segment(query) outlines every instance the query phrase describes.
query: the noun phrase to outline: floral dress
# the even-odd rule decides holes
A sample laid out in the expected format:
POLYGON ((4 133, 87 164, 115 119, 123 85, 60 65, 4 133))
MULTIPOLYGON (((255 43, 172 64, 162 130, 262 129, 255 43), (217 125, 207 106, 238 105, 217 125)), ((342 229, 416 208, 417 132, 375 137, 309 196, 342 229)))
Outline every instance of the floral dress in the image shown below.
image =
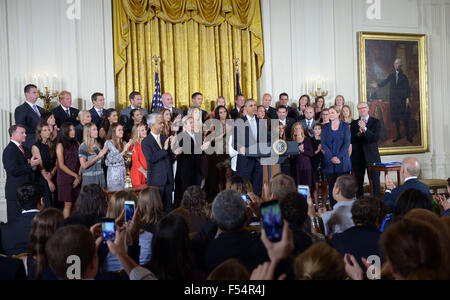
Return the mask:
POLYGON ((110 190, 123 189, 125 185, 126 169, 125 165, 125 161, 120 151, 116 148, 111 140, 106 141, 104 146, 109 149, 108 153, 106 157, 105 163, 107 167, 107 188, 110 190))

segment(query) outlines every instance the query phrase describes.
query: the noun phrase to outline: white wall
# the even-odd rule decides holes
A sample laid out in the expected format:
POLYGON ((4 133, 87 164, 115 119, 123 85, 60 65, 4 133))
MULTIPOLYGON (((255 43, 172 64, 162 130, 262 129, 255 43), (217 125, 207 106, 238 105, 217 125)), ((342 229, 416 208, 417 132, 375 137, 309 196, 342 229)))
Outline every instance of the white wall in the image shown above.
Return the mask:
MULTIPOLYGON (((113 59, 112 9, 110 0, 80 0, 80 19, 70 19, 67 14, 71 4, 67 4, 67 0, 0 0, 0 108, 1 116, 0 149, 4 149, 9 141, 6 130, 14 121, 13 117, 14 109, 24 101, 23 92, 24 83, 33 75, 48 72, 51 76, 56 73, 62 80, 62 88, 72 92, 73 106, 80 108, 91 108, 90 96, 97 91, 105 94, 107 107, 115 107, 115 97, 113 59)), ((0 221, 6 221, 4 194, 5 173, 2 167, 0 177, 0 221)), ((41 100, 38 104, 43 105, 41 100)))
MULTIPOLYGON (((280 92, 287 92, 294 103, 303 93, 300 84, 303 79, 320 75, 335 79, 326 101, 329 106, 337 94, 343 94, 354 107, 354 112, 359 99, 358 50, 357 32, 363 31, 428 34, 429 113, 430 153, 413 155, 422 163, 424 178, 446 178, 450 176, 450 141, 448 116, 450 112, 448 84, 450 80, 450 0, 380 0, 381 20, 371 20, 367 19, 367 10, 370 4, 362 0, 261 0, 262 6, 264 42, 266 59, 260 84, 260 94, 271 93, 275 102, 280 92)), ((383 162, 401 161, 405 156, 383 156, 383 162)))

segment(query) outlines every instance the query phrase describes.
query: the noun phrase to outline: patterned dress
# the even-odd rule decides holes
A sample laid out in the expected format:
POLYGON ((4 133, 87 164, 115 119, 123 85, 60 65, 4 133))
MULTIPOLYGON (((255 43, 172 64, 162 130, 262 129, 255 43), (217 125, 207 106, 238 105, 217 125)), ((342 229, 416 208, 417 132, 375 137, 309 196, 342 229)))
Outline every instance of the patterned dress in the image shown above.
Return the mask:
MULTIPOLYGON (((92 184, 96 184, 103 188, 106 188, 104 173, 102 166, 102 159, 98 159, 96 163, 87 169, 82 169, 82 187, 92 184)), ((82 143, 79 148, 79 158, 83 158, 88 161, 92 160, 97 156, 100 151, 97 147, 93 147, 94 153, 90 153, 88 149, 86 144, 82 143)))
MULTIPOLYGON (((109 148, 108 153, 106 157, 105 163, 107 167, 107 186, 108 190, 118 190, 123 189, 125 185, 126 169, 125 165, 125 161, 120 151, 116 148, 111 140, 106 141, 104 146, 109 148)), ((122 144, 125 146, 125 143, 122 144)))

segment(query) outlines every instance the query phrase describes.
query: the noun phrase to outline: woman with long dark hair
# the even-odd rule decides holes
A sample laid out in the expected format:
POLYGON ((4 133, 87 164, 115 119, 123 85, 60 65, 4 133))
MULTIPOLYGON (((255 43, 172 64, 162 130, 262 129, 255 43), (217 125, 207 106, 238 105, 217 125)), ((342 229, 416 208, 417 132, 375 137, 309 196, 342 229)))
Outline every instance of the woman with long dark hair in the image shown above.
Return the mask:
POLYGON ((78 197, 82 181, 80 163, 78 156, 79 156, 79 144, 75 140, 75 129, 72 123, 64 123, 61 127, 58 142, 56 148, 58 167, 57 175, 58 195, 58 200, 65 203, 64 208, 64 217, 67 218, 71 215, 74 203, 78 197))
POLYGON ((123 140, 124 132, 124 127, 118 123, 114 123, 109 129, 108 135, 104 147, 108 147, 109 151, 106 157, 105 163, 108 169, 107 172, 107 185, 108 189, 123 189, 125 184, 126 169, 124 156, 129 149, 132 144, 132 141, 126 144, 123 140))
POLYGON ((35 181, 39 183, 43 187, 45 208, 51 207, 53 196, 56 191, 55 178, 57 169, 56 164, 56 152, 54 143, 52 141, 52 133, 49 125, 38 124, 36 131, 36 136, 37 142, 32 147, 32 152, 33 156, 41 159, 41 163, 35 173, 35 181))
POLYGON ((56 124, 56 120, 52 112, 46 112, 41 115, 41 119, 40 124, 43 125, 48 125, 51 132, 51 141, 55 143, 58 136, 58 132, 59 130, 56 124))
POLYGON ((104 116, 101 123, 101 127, 99 131, 99 138, 102 146, 105 143, 108 132, 111 125, 119 122, 119 116, 117 110, 113 109, 107 109, 105 112, 104 116))
POLYGON ((227 152, 228 143, 232 128, 228 124, 227 128, 227 120, 231 118, 229 111, 227 110, 225 106, 218 106, 214 112, 215 118, 221 122, 222 126, 222 134, 215 133, 219 138, 215 140, 216 149, 221 149, 222 153, 217 155, 216 163, 219 192, 225 189, 230 182, 232 173, 231 166, 231 159, 227 152))

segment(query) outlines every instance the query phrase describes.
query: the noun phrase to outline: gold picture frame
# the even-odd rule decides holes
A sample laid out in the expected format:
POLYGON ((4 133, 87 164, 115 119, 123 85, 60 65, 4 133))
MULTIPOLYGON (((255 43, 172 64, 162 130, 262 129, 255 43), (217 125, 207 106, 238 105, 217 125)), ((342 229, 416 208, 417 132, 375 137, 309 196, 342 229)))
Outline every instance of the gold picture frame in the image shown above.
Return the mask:
POLYGON ((420 153, 429 152, 428 97, 427 46, 427 36, 418 34, 398 34, 388 33, 358 32, 359 44, 359 62, 360 96, 361 101, 369 104, 371 116, 380 119, 382 125, 379 144, 381 155, 394 155, 420 153), (409 98, 405 98, 409 94, 409 98))

